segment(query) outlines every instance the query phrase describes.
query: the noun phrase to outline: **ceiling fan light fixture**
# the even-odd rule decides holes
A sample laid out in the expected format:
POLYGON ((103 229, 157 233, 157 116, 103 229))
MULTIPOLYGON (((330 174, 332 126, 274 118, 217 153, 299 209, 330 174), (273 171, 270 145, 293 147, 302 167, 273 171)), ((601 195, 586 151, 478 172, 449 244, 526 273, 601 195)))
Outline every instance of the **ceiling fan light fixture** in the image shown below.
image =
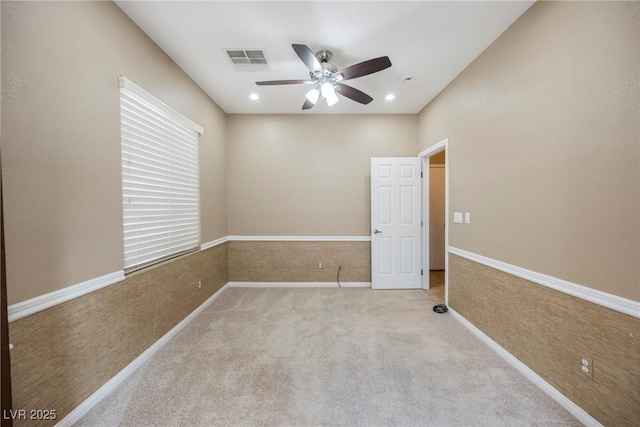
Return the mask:
POLYGON ((339 100, 338 96, 336 95, 334 86, 329 82, 323 82, 320 87, 320 91, 322 95, 327 101, 327 106, 331 106, 338 102, 339 100))
POLYGON ((327 105, 330 106, 331 106, 337 103, 339 100, 338 96, 334 93, 336 92, 332 92, 327 95, 329 96, 325 96, 325 98, 327 101, 327 105))
POLYGON ((328 98, 330 96, 335 95, 335 89, 332 84, 328 82, 324 82, 323 84, 322 82, 320 89, 321 93, 324 98, 328 98))
POLYGON ((255 93, 251 93, 249 96, 250 99, 254 101, 260 100, 259 99, 259 95, 255 93))
POLYGON ((311 90, 306 94, 306 99, 310 101, 311 103, 315 104, 318 100, 320 96, 320 91, 317 89, 315 88, 311 90))
POLYGON ((395 95, 393 94, 387 94, 385 98, 387 101, 391 101, 395 99, 395 95))

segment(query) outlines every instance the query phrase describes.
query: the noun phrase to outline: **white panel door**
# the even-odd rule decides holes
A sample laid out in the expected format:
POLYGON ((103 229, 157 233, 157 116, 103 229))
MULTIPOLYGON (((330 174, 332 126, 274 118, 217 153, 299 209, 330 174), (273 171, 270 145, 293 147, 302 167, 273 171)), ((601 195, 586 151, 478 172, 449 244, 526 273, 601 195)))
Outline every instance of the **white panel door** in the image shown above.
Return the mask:
POLYGON ((421 201, 420 158, 371 158, 371 211, 372 241, 371 245, 372 289, 412 289, 421 287, 421 201))

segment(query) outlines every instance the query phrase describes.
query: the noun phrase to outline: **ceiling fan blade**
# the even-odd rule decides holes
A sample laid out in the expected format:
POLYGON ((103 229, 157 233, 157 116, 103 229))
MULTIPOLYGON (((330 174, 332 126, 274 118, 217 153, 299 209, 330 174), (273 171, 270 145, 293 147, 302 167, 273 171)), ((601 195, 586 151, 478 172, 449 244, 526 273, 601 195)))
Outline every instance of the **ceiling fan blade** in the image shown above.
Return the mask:
POLYGON ((306 110, 310 109, 314 107, 315 103, 311 102, 310 100, 306 99, 305 102, 302 107, 302 110, 306 110))
POLYGON ((353 87, 340 83, 334 83, 334 87, 338 93, 348 98, 365 105, 371 102, 373 98, 361 91, 353 87))
POLYGON ((343 80, 352 79, 374 73, 388 68, 392 65, 389 58, 387 56, 383 56, 352 65, 337 72, 343 75, 343 80))
POLYGON ((256 85, 282 85, 301 84, 306 84, 315 83, 311 80, 276 80, 274 81, 262 81, 256 82, 256 85))
POLYGON ((307 67, 311 72, 318 71, 322 71, 322 67, 315 55, 308 46, 300 44, 292 44, 293 49, 302 61, 307 67))

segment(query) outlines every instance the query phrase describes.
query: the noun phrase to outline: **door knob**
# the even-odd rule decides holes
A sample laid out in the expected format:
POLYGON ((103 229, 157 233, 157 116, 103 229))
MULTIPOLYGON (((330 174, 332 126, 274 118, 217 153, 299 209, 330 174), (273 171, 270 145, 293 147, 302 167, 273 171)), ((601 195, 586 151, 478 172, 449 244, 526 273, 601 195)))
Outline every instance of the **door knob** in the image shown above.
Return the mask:
POLYGON ((375 229, 374 232, 374 234, 378 234, 382 233, 382 231, 375 229))

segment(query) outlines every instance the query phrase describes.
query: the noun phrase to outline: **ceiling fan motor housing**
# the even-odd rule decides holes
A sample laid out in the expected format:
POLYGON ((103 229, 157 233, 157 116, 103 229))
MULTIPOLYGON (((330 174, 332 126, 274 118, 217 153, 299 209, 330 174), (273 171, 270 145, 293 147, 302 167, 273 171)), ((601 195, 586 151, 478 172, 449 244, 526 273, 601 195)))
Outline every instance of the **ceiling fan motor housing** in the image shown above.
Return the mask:
POLYGON ((319 62, 322 68, 322 71, 310 71, 310 77, 314 80, 327 79, 331 79, 338 69, 335 65, 329 62, 334 54, 330 50, 322 49, 317 51, 315 55, 319 62))
POLYGON ((333 55, 332 51, 326 49, 322 49, 316 52, 316 58, 317 58, 319 62, 323 63, 328 62, 330 61, 333 55))

